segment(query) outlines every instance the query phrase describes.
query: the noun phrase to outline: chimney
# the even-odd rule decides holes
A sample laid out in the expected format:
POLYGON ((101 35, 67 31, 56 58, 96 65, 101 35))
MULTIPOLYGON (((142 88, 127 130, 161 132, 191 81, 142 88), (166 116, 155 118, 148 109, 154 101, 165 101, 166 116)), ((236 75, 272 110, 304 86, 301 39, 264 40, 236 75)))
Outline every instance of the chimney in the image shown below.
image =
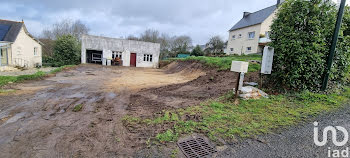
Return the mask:
POLYGON ((243 18, 251 14, 250 12, 244 12, 243 18))

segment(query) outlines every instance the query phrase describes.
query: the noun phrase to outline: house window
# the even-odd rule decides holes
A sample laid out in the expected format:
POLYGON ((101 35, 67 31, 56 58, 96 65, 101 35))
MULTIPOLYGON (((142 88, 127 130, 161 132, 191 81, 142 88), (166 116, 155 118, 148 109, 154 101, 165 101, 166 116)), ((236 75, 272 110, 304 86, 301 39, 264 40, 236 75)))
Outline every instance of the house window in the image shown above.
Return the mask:
POLYGON ((234 51, 234 48, 230 48, 231 52, 234 51))
POLYGON ((34 56, 37 56, 38 54, 38 47, 34 47, 34 56))
POLYGON ((118 57, 120 59, 122 59, 122 52, 113 51, 112 54, 112 59, 114 59, 118 57))
POLYGON ((247 47, 247 51, 251 51, 253 49, 251 47, 247 47))
POLYGON ((248 35, 249 40, 250 39, 254 39, 255 37, 255 32, 249 32, 248 35))
POLYGON ((17 47, 17 55, 21 55, 21 47, 17 47))
POLYGON ((242 36, 242 34, 239 34, 238 38, 241 38, 242 36))
POLYGON ((153 55, 151 54, 144 54, 144 61, 151 62, 152 62, 153 55))
POLYGON ((235 39, 235 35, 234 36, 233 34, 232 39, 235 39))

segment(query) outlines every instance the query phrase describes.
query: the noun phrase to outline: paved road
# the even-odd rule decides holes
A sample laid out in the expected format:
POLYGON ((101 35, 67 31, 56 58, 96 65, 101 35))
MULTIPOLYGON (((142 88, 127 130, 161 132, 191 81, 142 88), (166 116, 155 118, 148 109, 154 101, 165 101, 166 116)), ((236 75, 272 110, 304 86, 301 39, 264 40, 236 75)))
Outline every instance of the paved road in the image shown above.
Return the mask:
MULTIPOLYGON (((331 133, 328 134, 328 143, 324 146, 320 147, 316 146, 313 139, 314 133, 314 126, 313 122, 315 121, 319 122, 318 129, 319 127, 319 140, 322 140, 322 136, 323 130, 326 126, 341 126, 350 132, 350 104, 337 111, 327 114, 322 115, 301 125, 294 127, 280 133, 272 134, 267 135, 258 137, 259 138, 255 140, 249 139, 238 143, 232 144, 225 150, 218 155, 218 157, 242 157, 252 158, 257 157, 262 158, 266 157, 270 158, 275 157, 305 157, 309 158, 314 157, 328 157, 328 147, 330 147, 332 151, 336 149, 337 150, 343 150, 347 148, 345 147, 350 147, 350 142, 341 147, 338 147, 333 144, 331 140, 331 133)), ((342 141, 344 135, 338 130, 337 140, 342 141)))

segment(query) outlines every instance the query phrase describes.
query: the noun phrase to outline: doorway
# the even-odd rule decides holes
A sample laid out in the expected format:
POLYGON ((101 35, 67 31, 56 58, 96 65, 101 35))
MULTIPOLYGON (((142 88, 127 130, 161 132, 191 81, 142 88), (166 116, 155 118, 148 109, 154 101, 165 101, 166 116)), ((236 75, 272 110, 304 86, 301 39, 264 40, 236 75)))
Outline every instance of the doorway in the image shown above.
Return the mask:
POLYGON ((0 66, 7 66, 8 64, 8 53, 7 48, 0 48, 0 66))
POLYGON ((136 67, 136 53, 131 53, 130 56, 130 66, 136 67))
POLYGON ((86 53, 86 59, 87 63, 96 63, 100 64, 102 63, 103 55, 102 51, 96 50, 87 50, 86 53))

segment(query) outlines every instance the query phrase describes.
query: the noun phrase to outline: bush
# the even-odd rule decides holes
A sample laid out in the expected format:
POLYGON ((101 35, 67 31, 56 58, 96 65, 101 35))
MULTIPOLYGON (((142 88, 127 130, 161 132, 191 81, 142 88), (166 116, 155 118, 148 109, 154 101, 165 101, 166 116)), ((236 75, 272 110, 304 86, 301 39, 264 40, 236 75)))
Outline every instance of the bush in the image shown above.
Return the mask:
POLYGON ((191 54, 191 56, 203 56, 204 54, 204 53, 198 44, 192 51, 191 54))
POLYGON ((52 63, 52 66, 74 65, 80 63, 80 59, 81 49, 80 45, 78 41, 74 36, 70 35, 63 35, 56 40, 54 46, 54 54, 52 58, 48 58, 44 60, 49 63, 52 63))
MULTIPOLYGON (((271 29, 271 36, 272 41, 270 45, 275 48, 275 54, 273 64, 273 73, 271 77, 276 83, 288 89, 299 90, 306 90, 318 91, 322 84, 323 75, 326 68, 326 63, 329 52, 337 14, 337 8, 332 2, 325 2, 322 0, 312 0, 308 1, 302 0, 288 0, 281 5, 277 14, 277 18, 273 22, 271 29)), ((336 53, 330 77, 330 85, 333 86, 344 82, 345 77, 349 69, 349 44, 350 40, 349 36, 344 36, 344 38, 338 41, 336 53)), ((342 27, 341 32, 347 29, 346 22, 342 27)), ((347 8, 345 14, 349 15, 349 8, 347 8)))

